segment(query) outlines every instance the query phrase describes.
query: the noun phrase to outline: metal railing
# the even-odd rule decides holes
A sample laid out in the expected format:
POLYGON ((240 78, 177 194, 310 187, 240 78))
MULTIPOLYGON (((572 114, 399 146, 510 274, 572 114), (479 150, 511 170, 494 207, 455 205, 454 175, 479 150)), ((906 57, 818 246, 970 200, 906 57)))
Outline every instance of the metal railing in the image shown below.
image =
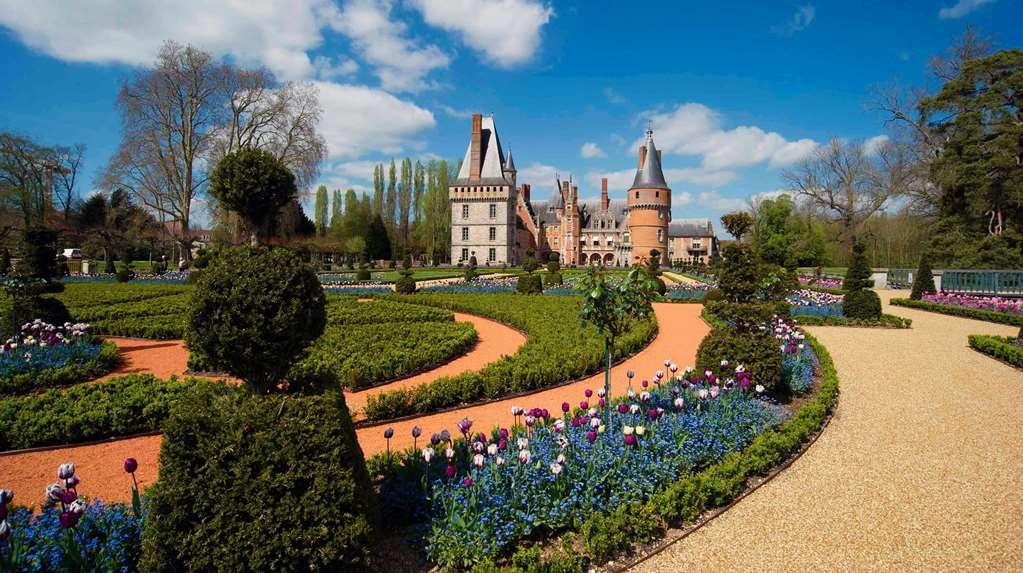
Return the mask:
POLYGON ((941 291, 968 294, 980 294, 1018 297, 1023 295, 1023 270, 946 270, 942 272, 941 285, 941 291))

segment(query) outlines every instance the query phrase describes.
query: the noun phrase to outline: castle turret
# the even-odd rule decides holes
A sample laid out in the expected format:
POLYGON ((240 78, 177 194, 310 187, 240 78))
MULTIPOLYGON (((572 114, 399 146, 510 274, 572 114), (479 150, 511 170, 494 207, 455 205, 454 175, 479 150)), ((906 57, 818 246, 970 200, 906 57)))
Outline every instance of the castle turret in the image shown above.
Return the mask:
POLYGON ((652 130, 648 129, 646 133, 646 143, 639 148, 639 164, 633 184, 627 193, 628 225, 631 238, 633 263, 643 263, 649 259, 650 251, 654 249, 658 251, 662 263, 668 263, 668 225, 671 214, 671 190, 666 183, 661 166, 661 153, 655 146, 652 135, 652 130))

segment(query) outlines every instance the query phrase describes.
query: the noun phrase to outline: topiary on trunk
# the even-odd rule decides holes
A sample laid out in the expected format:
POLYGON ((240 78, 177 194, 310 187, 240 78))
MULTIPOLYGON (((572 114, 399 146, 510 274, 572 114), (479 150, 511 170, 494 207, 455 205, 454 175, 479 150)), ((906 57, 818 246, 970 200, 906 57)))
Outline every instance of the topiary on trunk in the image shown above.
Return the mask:
POLYGON ((871 270, 868 264, 865 251, 866 247, 864 243, 858 239, 854 239, 853 245, 852 260, 844 278, 843 285, 843 289, 847 292, 852 292, 873 287, 873 283, 871 270))
POLYGON ((293 363, 301 357, 307 346, 323 332, 326 322, 324 293, 314 270, 292 252, 278 248, 241 247, 221 251, 203 272, 192 295, 192 307, 188 317, 185 337, 189 349, 202 355, 209 364, 242 379, 253 392, 262 393, 275 391, 293 363))
POLYGON ((929 255, 925 253, 921 258, 916 274, 915 274, 910 297, 913 300, 921 300, 923 294, 934 294, 936 290, 929 255))
POLYGON ((411 269, 411 258, 407 253, 403 260, 402 269, 400 272, 400 277, 395 284, 395 291, 400 294, 412 294, 416 292, 416 282, 413 277, 414 273, 411 269))
POLYGON ((857 239, 854 239, 853 248, 853 257, 844 279, 843 288, 846 292, 843 302, 843 312, 846 317, 861 319, 875 319, 881 316, 881 303, 877 293, 869 289, 874 285, 871 276, 871 270, 867 263, 865 251, 865 244, 857 239))
POLYGON ((560 271, 561 270, 559 253, 553 251, 548 253, 547 272, 544 278, 544 283, 550 286, 563 285, 563 277, 560 271))
POLYGON ((468 261, 466 268, 464 272, 464 279, 466 282, 470 282, 475 279, 476 279, 478 275, 476 271, 477 267, 477 260, 475 256, 471 256, 468 261))

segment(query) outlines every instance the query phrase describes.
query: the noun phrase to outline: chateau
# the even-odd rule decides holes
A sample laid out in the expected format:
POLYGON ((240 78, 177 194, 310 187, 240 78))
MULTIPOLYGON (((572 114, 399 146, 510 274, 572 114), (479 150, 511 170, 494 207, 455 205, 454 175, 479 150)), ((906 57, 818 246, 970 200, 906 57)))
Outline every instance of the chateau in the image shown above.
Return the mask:
POLYGON ((563 266, 589 265, 620 266, 647 262, 652 249, 659 251, 662 264, 679 259, 696 259, 706 262, 717 253, 717 242, 712 223, 707 219, 671 221, 671 190, 666 181, 661 166, 661 154, 654 143, 652 130, 647 130, 645 143, 639 147, 636 175, 623 200, 610 198, 607 178, 602 179, 600 200, 580 200, 577 186, 571 181, 556 180, 554 192, 548 200, 531 200, 531 185, 517 183, 517 173, 510 149, 506 156, 492 118, 473 114, 470 141, 457 177, 450 185, 452 244, 451 261, 464 262, 475 256, 480 265, 520 264, 529 250, 535 250, 539 262, 545 260, 548 252, 558 252, 563 266))

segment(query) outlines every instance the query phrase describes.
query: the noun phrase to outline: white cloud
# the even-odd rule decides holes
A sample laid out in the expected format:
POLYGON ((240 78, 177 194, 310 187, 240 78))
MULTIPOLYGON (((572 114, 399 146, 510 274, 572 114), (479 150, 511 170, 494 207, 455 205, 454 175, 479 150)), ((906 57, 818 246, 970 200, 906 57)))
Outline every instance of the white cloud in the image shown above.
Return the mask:
POLYGON ((452 32, 458 33, 466 44, 483 55, 487 60, 501 67, 510 67, 525 63, 532 58, 539 47, 541 30, 555 13, 552 8, 534 0, 412 0, 412 4, 418 8, 428 24, 452 32))
POLYGON ((453 118, 460 119, 468 119, 472 116, 472 111, 468 110, 457 109, 447 105, 442 104, 438 104, 438 108, 444 113, 449 116, 453 118))
POLYGON ((881 147, 888 143, 890 139, 887 135, 883 134, 866 139, 862 144, 864 152, 868 155, 875 155, 881 147))
POLYGON ((994 3, 995 0, 958 0, 954 5, 947 7, 942 7, 939 11, 938 15, 940 19, 957 19, 962 17, 987 4, 994 3))
MULTIPOLYGON (((740 126, 727 131, 720 128, 720 115, 701 103, 684 103, 667 112, 645 112, 640 116, 650 121, 655 132, 654 140, 658 147, 666 153, 700 156, 705 171, 714 172, 766 162, 773 167, 788 165, 805 157, 816 148, 817 143, 810 139, 788 140, 776 132, 766 132, 757 126, 740 126)), ((633 148, 643 143, 641 138, 633 148)))
POLYGON ((693 202, 693 197, 691 193, 685 191, 681 192, 675 193, 672 196, 672 207, 679 207, 683 206, 688 205, 693 202))
POLYGON ((324 56, 317 56, 313 61, 313 66, 315 70, 315 74, 319 79, 328 80, 353 75, 358 71, 359 67, 357 62, 349 58, 339 58, 335 60, 324 56))
POLYGON ((450 58, 435 45, 420 46, 415 42, 405 37, 407 25, 391 18, 391 4, 389 0, 351 0, 331 20, 331 27, 348 36, 364 59, 373 66, 383 88, 393 91, 416 91, 437 86, 424 78, 434 70, 448 67, 450 58))
POLYGON ((727 197, 716 191, 700 192, 695 199, 697 204, 710 210, 723 212, 727 211, 746 210, 749 206, 746 199, 731 197, 727 197))
MULTIPOLYGON (((708 171, 698 168, 667 168, 662 170, 669 186, 675 187, 687 184, 711 187, 721 187, 738 179, 738 174, 731 171, 708 171)), ((632 186, 636 172, 635 168, 613 171, 588 171, 585 177, 588 184, 599 188, 601 178, 607 177, 609 182, 609 189, 620 190, 626 190, 632 186)))
MULTIPOLYGON (((531 185, 535 189, 541 189, 554 190, 556 187, 556 179, 560 178, 563 181, 567 181, 572 176, 568 172, 560 170, 553 166, 534 162, 523 168, 519 168, 517 172, 517 181, 521 183, 526 183, 531 185)), ((533 194, 538 199, 544 199, 545 196, 533 194)))
POLYGON ((611 87, 606 87, 604 90, 604 94, 610 104, 623 104, 627 102, 626 98, 611 87))
POLYGON ((204 0, 177 0, 172 7, 156 0, 132 0, 79 2, 72 8, 66 0, 0 0, 0 25, 7 27, 27 46, 64 61, 140 65, 152 65, 163 42, 169 39, 198 46, 217 55, 230 55, 241 63, 265 65, 283 79, 298 79, 311 77, 315 67, 306 53, 322 44, 321 28, 324 20, 336 16, 337 8, 328 0, 301 0, 273 3, 241 2, 211 2, 204 0))
POLYGON ((431 112, 382 90, 361 86, 318 81, 314 82, 319 91, 319 99, 323 109, 320 131, 327 141, 330 158, 353 158, 372 152, 395 154, 410 147, 417 147, 415 137, 422 132, 435 126, 435 118, 431 112))
POLYGON ((772 32, 779 35, 786 36, 790 36, 807 28, 813 22, 815 15, 815 7, 812 5, 804 5, 797 8, 790 18, 783 23, 772 27, 772 32))
POLYGON ((581 157, 588 159, 606 157, 606 153, 595 143, 591 142, 587 142, 582 145, 580 152, 581 157))
POLYGON ((359 179, 359 180, 372 181, 374 167, 382 162, 378 161, 359 160, 353 161, 345 161, 337 162, 333 167, 331 171, 335 174, 342 175, 346 178, 359 179))

